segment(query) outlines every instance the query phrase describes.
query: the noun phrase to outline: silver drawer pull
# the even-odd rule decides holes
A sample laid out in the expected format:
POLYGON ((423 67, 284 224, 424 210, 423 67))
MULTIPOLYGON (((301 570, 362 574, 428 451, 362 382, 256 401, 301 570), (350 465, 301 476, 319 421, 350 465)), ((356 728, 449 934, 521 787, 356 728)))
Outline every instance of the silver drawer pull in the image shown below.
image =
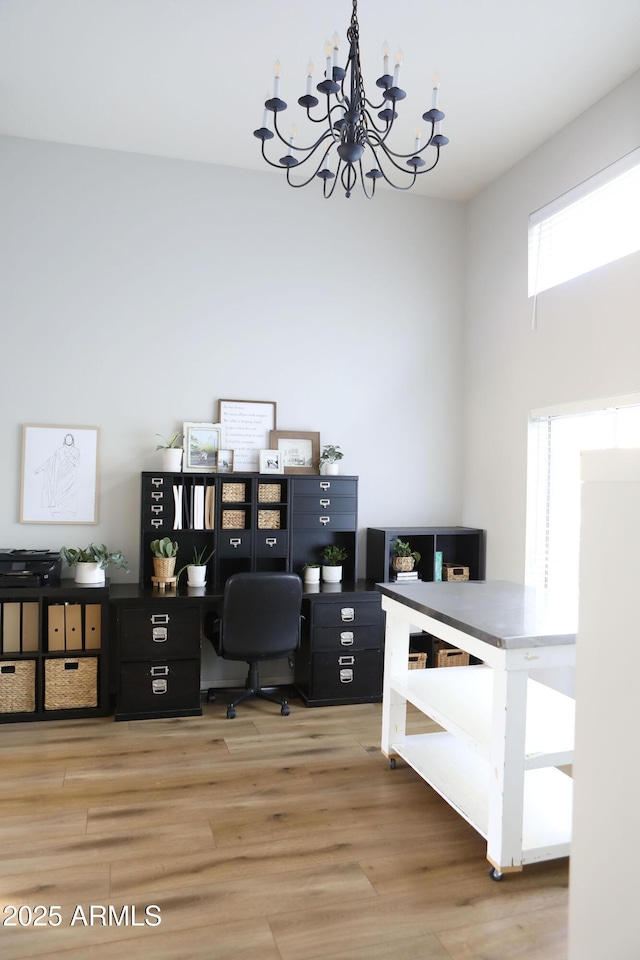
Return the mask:
POLYGON ((320 481, 320 488, 323 490, 329 490, 331 485, 331 481, 320 481))
POLYGON ((340 669, 340 683, 349 683, 353 681, 353 669, 349 668, 340 669))
POLYGON ((341 609, 340 613, 341 615, 341 620, 344 622, 351 622, 355 620, 355 609, 346 607, 341 609))
POLYGON ((353 645, 354 641, 354 636, 353 632, 340 632, 340 643, 344 646, 348 646, 353 645))
POLYGON ((167 665, 157 665, 151 667, 150 673, 152 677, 163 676, 168 676, 169 668, 167 665))
POLYGON ((320 499, 319 504, 322 508, 326 508, 325 509, 329 507, 331 502, 330 499, 326 498, 324 499, 320 499))
POLYGON ((151 483, 156 487, 161 486, 164 484, 164 478, 162 477, 154 477, 151 479, 151 483))
POLYGON ((319 522, 324 525, 326 525, 330 523, 330 517, 319 517, 319 522))
POLYGON ((242 544, 242 539, 240 538, 230 538, 229 541, 229 545, 235 548, 236 548, 242 544))
POLYGON ((277 545, 277 538, 273 537, 267 537, 265 541, 266 546, 272 547, 277 545))
POLYGON ((162 500, 164 497, 163 491, 157 491, 157 490, 151 492, 151 498, 156 501, 162 500))
POLYGON ((155 518, 151 520, 151 525, 154 527, 160 527, 164 524, 163 523, 162 519, 157 519, 155 518))
POLYGON ((153 504, 151 507, 151 512, 157 515, 162 514, 163 510, 163 505, 161 504, 153 504))
POLYGON ((168 638, 168 628, 165 626, 161 627, 155 626, 157 627, 153 627, 152 634, 152 638, 154 643, 159 643, 166 642, 168 638))
POLYGON ((152 614, 150 619, 153 626, 154 625, 163 624, 167 625, 169 622, 169 615, 165 613, 161 614, 152 614))
POLYGON ((152 679, 152 694, 163 694, 167 693, 168 684, 166 679, 152 679))
POLYGON ((340 666, 347 665, 353 665, 355 662, 355 656, 342 656, 338 658, 338 662, 340 666))

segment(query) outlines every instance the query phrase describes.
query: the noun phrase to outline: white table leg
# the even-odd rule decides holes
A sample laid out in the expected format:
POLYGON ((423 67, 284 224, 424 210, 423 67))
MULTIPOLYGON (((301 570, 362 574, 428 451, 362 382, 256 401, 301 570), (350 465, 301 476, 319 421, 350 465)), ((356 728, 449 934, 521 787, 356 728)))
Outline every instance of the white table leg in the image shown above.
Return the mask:
POLYGON ((391 687, 391 677, 408 668, 409 643, 410 639, 410 622, 393 611, 392 606, 399 606, 388 600, 389 608, 384 604, 386 611, 385 651, 384 658, 382 728, 381 743, 381 750, 387 757, 392 754, 391 744, 399 739, 404 738, 406 730, 406 699, 391 687))
POLYGON ((522 851, 524 780, 527 687, 528 675, 526 671, 500 669, 493 670, 493 704, 490 771, 488 790, 489 814, 487 857, 494 867, 502 871, 522 869, 522 851))

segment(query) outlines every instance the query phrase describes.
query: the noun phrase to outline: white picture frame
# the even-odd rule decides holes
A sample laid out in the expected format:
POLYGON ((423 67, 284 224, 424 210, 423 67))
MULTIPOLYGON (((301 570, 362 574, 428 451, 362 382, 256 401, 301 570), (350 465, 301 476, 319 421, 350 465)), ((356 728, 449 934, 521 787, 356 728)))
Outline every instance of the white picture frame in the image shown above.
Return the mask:
POLYGON ((184 449, 183 454, 183 473, 211 473, 216 472, 218 450, 224 447, 223 438, 223 429, 221 423, 191 422, 183 422, 184 449))
POLYGON ((234 471, 239 472, 259 472, 259 450, 270 446, 270 432, 276 428, 277 404, 273 401, 264 401, 221 399, 218 402, 218 421, 223 425, 226 445, 234 450, 234 471))
POLYGON ((20 523, 98 524, 98 469, 99 427, 80 426, 24 424, 21 486, 20 523))
POLYGON ((261 449, 259 452, 259 472, 262 474, 284 474, 284 458, 282 450, 272 449, 261 449))

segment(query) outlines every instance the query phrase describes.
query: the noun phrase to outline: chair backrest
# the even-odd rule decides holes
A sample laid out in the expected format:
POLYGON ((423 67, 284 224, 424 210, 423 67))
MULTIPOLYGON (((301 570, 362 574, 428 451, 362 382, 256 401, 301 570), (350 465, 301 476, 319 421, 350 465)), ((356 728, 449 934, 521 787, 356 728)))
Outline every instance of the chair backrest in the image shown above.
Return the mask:
POLYGON ((284 657, 296 650, 300 641, 300 625, 302 594, 302 583, 300 577, 293 573, 283 572, 234 573, 225 583, 220 640, 220 654, 223 658, 249 661, 284 657))

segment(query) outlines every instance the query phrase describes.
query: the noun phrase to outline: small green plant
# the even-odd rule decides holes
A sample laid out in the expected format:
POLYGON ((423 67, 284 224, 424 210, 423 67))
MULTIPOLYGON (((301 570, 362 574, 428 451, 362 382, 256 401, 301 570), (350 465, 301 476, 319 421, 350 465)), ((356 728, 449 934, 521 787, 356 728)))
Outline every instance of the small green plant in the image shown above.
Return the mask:
POLYGON ((305 563, 303 569, 307 569, 312 568, 310 569, 315 569, 320 567, 320 564, 312 563, 305 563))
POLYGON ((395 555, 399 557, 412 557, 417 562, 419 562, 421 558, 421 554, 417 551, 412 551, 409 543, 401 540, 401 539, 397 537, 392 540, 390 545, 395 555))
POLYGON ((324 563, 329 566, 340 566, 348 556, 346 548, 341 545, 333 544, 324 547, 321 552, 321 556, 324 563))
POLYGON ((342 459, 344 455, 341 451, 339 446, 329 445, 324 445, 319 461, 320 467, 326 463, 334 463, 342 459))
POLYGON ((176 576, 178 580, 188 566, 206 566, 214 554, 216 548, 212 548, 207 554, 207 547, 205 544, 200 551, 194 546, 192 562, 181 567, 176 576))
POLYGON ((60 552, 61 556, 69 566, 82 562, 97 563, 100 569, 106 570, 109 565, 128 571, 127 561, 121 551, 109 551, 105 544, 99 544, 91 543, 85 548, 60 547, 60 552))
POLYGON ((182 444, 182 434, 178 431, 171 435, 171 436, 168 440, 159 434, 155 434, 162 442, 156 446, 156 450, 180 448, 182 444))
POLYGON ((150 544, 151 551, 154 557, 161 558, 168 558, 175 557, 178 552, 178 543, 172 540, 168 537, 163 537, 165 538, 153 540, 150 544))

